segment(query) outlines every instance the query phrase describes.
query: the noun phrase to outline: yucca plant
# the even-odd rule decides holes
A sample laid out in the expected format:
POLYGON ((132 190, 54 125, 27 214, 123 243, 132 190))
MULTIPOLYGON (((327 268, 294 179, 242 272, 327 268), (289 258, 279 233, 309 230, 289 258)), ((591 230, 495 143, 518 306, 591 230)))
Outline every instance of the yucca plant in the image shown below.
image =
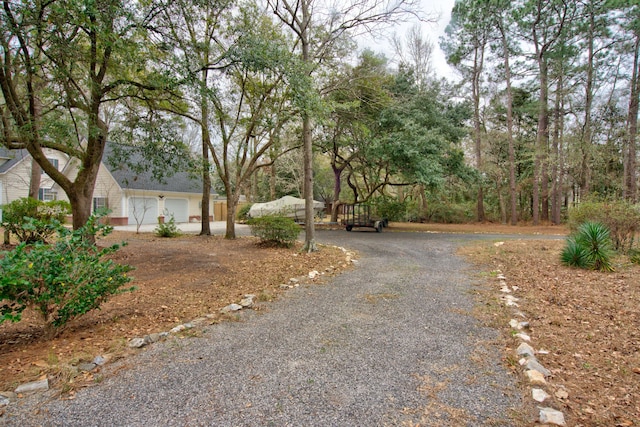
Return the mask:
POLYGON ((585 247, 577 243, 574 238, 569 238, 566 245, 561 254, 561 260, 564 265, 581 268, 588 268, 588 256, 587 251, 585 247))
POLYGON ((614 271, 611 262, 611 241, 609 229, 601 223, 593 222, 586 222, 579 227, 575 237, 570 237, 567 241, 567 245, 563 251, 561 257, 563 263, 567 265, 583 268, 588 268, 600 271, 614 271))
POLYGON ((611 264, 611 253, 612 244, 609 229, 603 224, 595 222, 586 222, 579 227, 578 233, 576 241, 587 249, 588 266, 594 270, 605 271, 613 271, 611 264))

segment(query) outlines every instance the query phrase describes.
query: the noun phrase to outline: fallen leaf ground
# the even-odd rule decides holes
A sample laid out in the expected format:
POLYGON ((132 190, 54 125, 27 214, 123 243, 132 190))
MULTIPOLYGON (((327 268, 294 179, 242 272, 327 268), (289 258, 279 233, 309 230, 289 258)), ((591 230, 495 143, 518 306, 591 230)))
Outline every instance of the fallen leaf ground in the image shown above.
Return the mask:
MULTIPOLYGON (((606 273, 575 269, 561 265, 559 258, 565 240, 522 240, 505 242, 499 246, 486 242, 464 248, 461 252, 474 260, 484 272, 491 289, 482 296, 485 315, 490 314, 496 326, 505 332, 505 360, 517 376, 522 373, 515 356, 515 349, 521 341, 508 336, 514 333, 508 326, 510 312, 497 304, 498 283, 494 276, 499 270, 506 276, 508 285, 519 287, 515 294, 519 299, 520 310, 527 315, 531 325, 532 346, 537 350, 546 349, 550 354, 539 354, 538 358, 544 366, 553 372, 546 390, 552 397, 541 406, 551 406, 564 412, 568 426, 639 426, 640 420, 640 266, 630 263, 624 255, 615 258, 615 273, 606 273)), ((525 425, 533 425, 537 412, 530 393, 530 387, 520 377, 532 409, 525 425)))
MULTIPOLYGON (((523 378, 513 352, 518 343, 508 325, 510 312, 497 302, 498 287, 495 276, 498 269, 506 276, 510 285, 517 286, 522 310, 528 315, 531 325, 532 346, 550 353, 538 357, 553 373, 548 389, 552 401, 545 403, 565 412, 568 426, 640 426, 640 266, 631 264, 623 257, 616 258, 616 273, 606 273, 578 270, 562 266, 558 259, 564 240, 507 240, 501 247, 485 241, 465 247, 460 252, 475 262, 486 283, 479 295, 478 316, 504 332, 504 360, 518 378, 523 378)), ((99 310, 73 322, 59 337, 51 341, 44 341, 38 321, 30 315, 20 323, 0 325, 0 390, 12 390, 19 383, 47 375, 58 388, 73 393, 74 389, 100 380, 99 374, 77 374, 72 366, 101 354, 117 358, 127 356, 127 339, 165 330, 238 301, 246 293, 256 294, 261 301, 277 298, 282 283, 315 269, 331 276, 346 267, 344 252, 336 248, 326 248, 315 254, 300 253, 299 248, 281 249, 257 247, 255 239, 245 238, 230 241, 217 237, 185 236, 174 239, 161 239, 149 234, 113 233, 105 243, 126 240, 129 244, 117 254, 117 260, 135 266, 135 292, 116 296, 99 310)), ((409 231, 528 234, 566 234, 564 227, 516 227, 497 225, 435 225, 392 223, 390 230, 409 231)), ((517 425, 534 425, 535 403, 529 399, 531 412, 518 415, 517 425)), ((522 381, 523 393, 529 394, 529 387, 522 381)))

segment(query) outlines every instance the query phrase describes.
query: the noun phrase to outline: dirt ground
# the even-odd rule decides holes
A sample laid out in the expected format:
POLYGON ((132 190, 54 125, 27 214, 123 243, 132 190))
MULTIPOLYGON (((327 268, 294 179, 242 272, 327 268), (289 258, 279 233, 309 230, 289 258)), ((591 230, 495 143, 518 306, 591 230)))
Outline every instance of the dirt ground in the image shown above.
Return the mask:
MULTIPOLYGON (((336 248, 326 248, 315 254, 300 253, 299 248, 285 249, 260 248, 252 237, 230 241, 217 237, 184 236, 174 239, 162 239, 151 235, 118 232, 111 235, 105 243, 126 240, 129 244, 117 254, 117 260, 137 267, 134 272, 136 291, 116 296, 100 309, 75 321, 55 340, 45 341, 35 318, 29 316, 20 323, 0 325, 0 390, 13 390, 17 384, 47 375, 55 387, 72 395, 77 388, 87 386, 101 380, 100 373, 79 373, 72 367, 101 355, 115 359, 127 356, 127 339, 166 330, 240 300, 244 294, 256 294, 259 301, 269 301, 284 291, 279 286, 314 269, 332 276, 347 267, 344 253, 336 248)), ((479 316, 504 332, 504 362, 522 379, 513 350, 518 343, 508 325, 509 311, 497 303, 497 283, 495 276, 500 269, 512 286, 518 286, 522 311, 529 316, 533 346, 550 352, 539 357, 542 363, 553 372, 548 391, 552 396, 551 405, 565 412, 569 426, 640 426, 640 266, 631 264, 623 257, 616 257, 616 273, 602 273, 572 269, 560 265, 559 256, 564 240, 526 240, 506 241, 501 247, 487 241, 463 248, 460 252, 475 262, 490 291, 479 294, 479 316)), ((466 225, 403 224, 391 223, 389 231, 407 231, 520 234, 524 235, 567 234, 564 226, 516 227, 491 224, 466 225)), ((268 304, 260 304, 258 309, 268 309, 268 304)), ((523 394, 529 392, 523 381, 523 394)))

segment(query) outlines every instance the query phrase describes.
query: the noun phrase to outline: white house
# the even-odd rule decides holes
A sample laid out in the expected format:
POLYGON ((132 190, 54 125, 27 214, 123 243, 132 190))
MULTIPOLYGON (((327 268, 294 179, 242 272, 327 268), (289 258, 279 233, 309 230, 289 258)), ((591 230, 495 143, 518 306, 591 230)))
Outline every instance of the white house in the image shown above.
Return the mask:
MULTIPOLYGON (((201 220, 202 184, 200 179, 192 177, 186 172, 178 172, 167 178, 162 182, 153 179, 151 173, 135 173, 125 166, 114 168, 103 162, 100 166, 93 196, 93 210, 107 207, 111 212, 109 216, 111 225, 142 224, 156 224, 160 218, 173 215, 177 223, 201 220)), ((0 146, 0 205, 7 204, 14 200, 28 196, 32 160, 26 150, 9 150, 0 146)), ((44 172, 41 177, 39 196, 40 200, 68 200, 66 194, 44 172)), ((69 176, 77 174, 77 164, 62 153, 50 149, 46 155, 55 166, 69 176)), ((214 212, 214 205, 211 201, 210 212, 214 212)))

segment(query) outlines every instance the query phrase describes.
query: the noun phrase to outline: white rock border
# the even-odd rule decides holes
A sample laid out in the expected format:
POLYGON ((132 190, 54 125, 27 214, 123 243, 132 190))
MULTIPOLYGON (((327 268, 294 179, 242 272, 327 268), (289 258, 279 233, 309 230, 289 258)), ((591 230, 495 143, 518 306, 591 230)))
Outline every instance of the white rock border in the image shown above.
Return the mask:
MULTIPOLYGON (((509 286, 506 278, 500 270, 496 270, 498 283, 500 292, 498 296, 500 300, 505 306, 510 308, 514 317, 519 317, 525 319, 523 322, 512 318, 509 322, 509 327, 516 332, 513 336, 521 342, 516 351, 516 355, 519 359, 519 363, 530 386, 532 386, 531 393, 533 400, 538 403, 542 403, 551 397, 544 388, 548 388, 548 384, 547 379, 552 377, 552 372, 543 366, 536 357, 536 354, 546 354, 549 352, 542 350, 536 351, 531 344, 532 340, 530 334, 524 332, 529 330, 529 323, 526 319, 526 315, 519 310, 521 300, 513 295, 519 288, 516 286, 509 286)), ((539 412, 539 422, 542 424, 562 426, 566 426, 563 412, 551 407, 544 407, 538 406, 539 412)), ((494 245, 498 246, 503 242, 499 242, 494 245)))

